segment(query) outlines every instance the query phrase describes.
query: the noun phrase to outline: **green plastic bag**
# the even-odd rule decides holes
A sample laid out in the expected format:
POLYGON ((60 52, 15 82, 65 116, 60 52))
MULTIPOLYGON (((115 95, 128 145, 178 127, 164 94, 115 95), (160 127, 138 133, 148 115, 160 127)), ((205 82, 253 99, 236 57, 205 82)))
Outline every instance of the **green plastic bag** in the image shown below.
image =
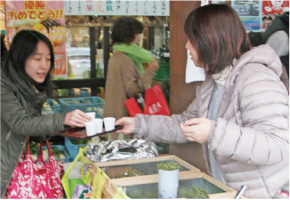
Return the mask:
POLYGON ((61 180, 65 193, 68 199, 71 199, 73 195, 75 187, 79 184, 82 185, 86 185, 84 184, 90 185, 91 181, 91 178, 89 172, 88 170, 85 175, 81 176, 81 178, 79 178, 69 179, 68 177, 71 171, 75 166, 78 161, 82 162, 81 173, 82 175, 83 173, 85 163, 86 164, 92 164, 92 162, 85 158, 83 154, 83 153, 86 148, 86 147, 84 148, 80 148, 79 151, 78 155, 75 158, 71 165, 68 169, 64 174, 61 180))

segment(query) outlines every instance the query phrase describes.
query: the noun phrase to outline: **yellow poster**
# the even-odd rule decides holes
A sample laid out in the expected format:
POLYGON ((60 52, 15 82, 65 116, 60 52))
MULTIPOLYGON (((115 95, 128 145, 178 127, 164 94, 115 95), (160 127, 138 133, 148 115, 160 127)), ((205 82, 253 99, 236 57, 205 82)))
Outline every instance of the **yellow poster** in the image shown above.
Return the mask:
POLYGON ((6 25, 7 35, 9 43, 10 43, 17 32, 23 29, 37 30, 47 36, 53 44, 55 56, 55 62, 54 77, 63 77, 67 75, 67 71, 65 61, 65 31, 64 8, 64 1, 40 1, 5 1, 5 11, 6 25))

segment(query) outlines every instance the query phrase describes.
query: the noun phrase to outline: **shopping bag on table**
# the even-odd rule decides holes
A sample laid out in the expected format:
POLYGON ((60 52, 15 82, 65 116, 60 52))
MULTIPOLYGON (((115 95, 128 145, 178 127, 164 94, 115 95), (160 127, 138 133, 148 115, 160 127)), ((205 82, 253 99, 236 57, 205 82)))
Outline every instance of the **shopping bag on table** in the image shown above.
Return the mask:
POLYGON ((49 154, 49 161, 47 162, 43 161, 42 148, 42 142, 41 145, 39 155, 36 161, 33 162, 30 151, 29 144, 29 137, 27 140, 27 151, 24 159, 23 153, 14 171, 13 176, 9 184, 6 192, 3 198, 20 199, 43 199, 47 198, 51 199, 58 198, 63 198, 63 192, 60 180, 62 174, 63 168, 62 161, 55 161, 52 155, 49 145, 48 141, 46 141, 49 154))
POLYGON ((138 94, 138 96, 136 97, 132 97, 127 100, 124 102, 128 112, 131 117, 133 117, 137 114, 158 115, 165 115, 169 116, 170 115, 170 111, 167 102, 161 89, 159 85, 155 85, 145 91, 145 99, 143 98, 144 94, 138 94))

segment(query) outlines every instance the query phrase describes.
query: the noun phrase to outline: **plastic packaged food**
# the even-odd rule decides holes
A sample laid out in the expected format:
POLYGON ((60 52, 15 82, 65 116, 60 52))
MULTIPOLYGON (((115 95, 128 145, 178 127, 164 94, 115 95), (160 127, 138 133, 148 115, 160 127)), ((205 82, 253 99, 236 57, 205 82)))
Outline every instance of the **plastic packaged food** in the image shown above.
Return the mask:
POLYGON ((87 147, 87 151, 84 152, 84 155, 89 158, 92 162, 104 162, 114 160, 125 160, 145 158, 150 158, 158 156, 158 152, 156 146, 153 142, 146 141, 141 139, 134 139, 130 140, 119 140, 105 141, 98 144, 89 144, 87 147))

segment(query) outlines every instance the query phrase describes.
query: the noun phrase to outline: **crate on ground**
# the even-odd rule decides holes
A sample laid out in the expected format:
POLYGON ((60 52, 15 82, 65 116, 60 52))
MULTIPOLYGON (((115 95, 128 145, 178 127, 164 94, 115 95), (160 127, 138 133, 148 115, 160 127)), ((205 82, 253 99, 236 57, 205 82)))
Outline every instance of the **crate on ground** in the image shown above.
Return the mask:
POLYGON ((169 62, 165 61, 159 61, 159 69, 155 71, 156 74, 153 79, 155 80, 162 81, 168 80, 170 77, 170 66, 169 62))
MULTIPOLYGON (((70 156, 63 145, 50 145, 50 148, 54 158, 55 158, 56 162, 58 160, 60 160, 64 162, 69 162, 71 161, 71 157, 70 156)), ((47 146, 44 146, 42 147, 43 151, 44 160, 48 162, 48 159, 45 158, 48 158, 48 151, 47 153, 47 157, 46 157, 45 153, 47 149, 47 146)))
POLYGON ((82 139, 77 139, 65 137, 65 147, 67 150, 71 158, 71 161, 73 161, 79 152, 79 148, 82 147, 87 146, 88 142, 89 144, 91 140, 90 138, 82 139))
POLYGON ((43 105, 42 110, 42 114, 46 115, 47 114, 56 114, 62 112, 61 106, 57 100, 51 99, 47 99, 47 100, 43 105))
POLYGON ((62 108, 65 113, 68 113, 76 109, 82 110, 84 112, 96 112, 96 118, 101 118, 103 114, 104 100, 99 97, 94 96, 91 97, 83 97, 67 98, 63 98, 59 99, 60 105, 61 103, 62 108))

